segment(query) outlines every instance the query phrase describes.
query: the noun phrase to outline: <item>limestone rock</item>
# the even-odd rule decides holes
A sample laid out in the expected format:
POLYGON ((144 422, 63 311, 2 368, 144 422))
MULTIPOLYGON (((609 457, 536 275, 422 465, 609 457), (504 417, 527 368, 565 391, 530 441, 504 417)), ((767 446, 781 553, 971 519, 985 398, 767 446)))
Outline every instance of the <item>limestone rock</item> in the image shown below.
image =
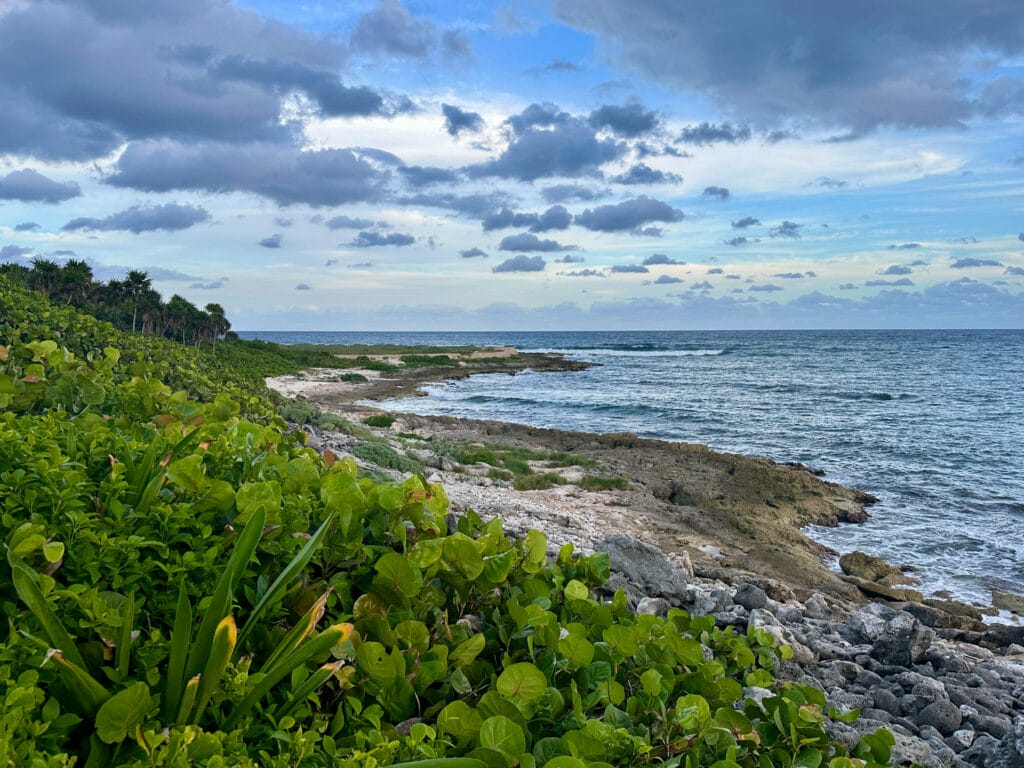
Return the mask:
POLYGON ((919 661, 928 650, 934 637, 934 631, 920 623, 917 619, 907 613, 899 612, 887 620, 883 630, 874 643, 871 650, 871 656, 884 664, 907 667, 919 661))
POLYGON ((950 735, 960 727, 962 718, 958 707, 947 700, 936 700, 922 709, 918 714, 916 719, 919 725, 928 725, 934 727, 944 736, 950 735))
POLYGON ((1009 592, 993 589, 992 592, 992 603, 994 607, 1005 610, 1010 611, 1019 615, 1024 615, 1024 596, 1009 592))
POLYGON ((843 555, 838 560, 843 573, 870 581, 879 581, 888 576, 902 575, 899 569, 879 557, 868 554, 862 551, 857 550, 843 555))
POLYGON ((611 560, 613 570, 620 573, 642 594, 653 597, 663 597, 672 602, 680 602, 687 597, 687 580, 681 571, 672 565, 660 549, 630 536, 616 534, 605 538, 595 543, 594 550, 608 553, 611 560))
POLYGON ((768 600, 767 596, 763 590, 752 584, 742 584, 737 587, 733 600, 736 604, 740 605, 749 610, 765 608, 768 600))

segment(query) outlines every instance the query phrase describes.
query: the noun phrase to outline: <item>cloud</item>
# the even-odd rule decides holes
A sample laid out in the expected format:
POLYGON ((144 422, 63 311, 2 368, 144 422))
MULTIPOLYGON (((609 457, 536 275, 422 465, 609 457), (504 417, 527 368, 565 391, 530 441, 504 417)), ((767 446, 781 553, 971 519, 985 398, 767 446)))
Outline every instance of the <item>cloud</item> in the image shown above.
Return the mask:
POLYGON ((553 127, 544 129, 531 125, 518 134, 498 157, 487 162, 467 167, 465 171, 471 178, 499 177, 530 181, 550 177, 576 177, 596 174, 600 165, 618 159, 627 149, 622 142, 612 139, 598 139, 593 128, 575 118, 562 119, 555 115, 553 127))
POLYGON ((442 103, 441 110, 445 120, 445 128, 449 135, 457 137, 464 131, 471 133, 476 133, 483 129, 485 124, 482 116, 478 113, 464 110, 454 105, 442 103))
POLYGON ((904 275, 911 274, 913 271, 912 267, 905 265, 895 264, 889 266, 885 269, 878 272, 881 275, 904 275))
POLYGON ((388 174, 363 154, 351 149, 328 149, 301 151, 297 148, 266 144, 183 143, 167 141, 147 141, 130 143, 117 162, 114 173, 105 179, 108 184, 153 192, 188 190, 216 193, 231 192, 249 192, 272 200, 282 206, 303 202, 314 207, 333 206, 357 202, 374 202, 383 198, 388 174))
POLYGON ((759 240, 755 238, 754 239, 743 236, 739 236, 723 241, 727 245, 735 247, 739 247, 759 242, 759 240))
POLYGON ((273 249, 278 249, 282 247, 283 243, 283 236, 280 232, 273 235, 262 239, 258 243, 261 247, 273 249))
POLYGON ((737 280, 742 279, 741 275, 737 274, 726 274, 724 279, 737 280))
POLYGON ((659 120, 653 111, 645 109, 643 105, 638 103, 633 103, 622 106, 612 105, 604 105, 592 112, 588 118, 588 123, 595 129, 607 129, 626 138, 637 138, 642 135, 650 133, 658 129, 659 125, 659 120))
POLYGON ((478 247, 475 247, 458 252, 461 258, 487 258, 488 254, 478 247))
POLYGON ((894 280, 873 279, 865 282, 864 287, 907 287, 914 286, 914 282, 909 278, 904 277, 894 280))
POLYGON ((25 247, 14 245, 7 245, 0 248, 0 261, 16 261, 20 260, 25 256, 33 252, 32 248, 25 247))
POLYGON ((42 226, 35 222, 22 222, 14 226, 14 231, 19 232, 36 232, 40 230, 42 226))
POLYGON ((783 287, 773 284, 756 284, 749 287, 749 291, 756 292, 773 292, 782 291, 783 287))
POLYGON ((1024 242, 1024 232, 1020 232, 1022 233, 1018 234, 1018 240, 1021 240, 1019 241, 1024 242))
MULTIPOLYGON (((208 282, 194 282, 189 285, 189 288, 195 290, 216 290, 222 288, 226 285, 226 279, 219 279, 208 282)), ((150 276, 152 280, 152 275, 150 275, 150 276)))
POLYGON ((311 285, 304 283, 300 283, 295 286, 295 290, 300 291, 308 291, 312 290, 311 285))
POLYGON ((504 237, 499 244, 499 250, 504 251, 535 252, 549 252, 573 250, 579 250, 578 246, 561 244, 554 240, 548 239, 541 239, 529 232, 504 237))
POLYGON ((666 254, 659 253, 655 253, 643 260, 642 264, 647 266, 664 265, 683 265, 687 262, 677 260, 670 257, 666 254))
POLYGON ((593 277, 606 278, 607 274, 603 271, 598 269, 587 268, 587 269, 578 270, 565 272, 560 274, 571 277, 593 277))
POLYGON ((693 283, 688 290, 693 290, 708 291, 713 290, 714 286, 710 282, 705 280, 706 281, 697 282, 693 283))
POLYGON ((550 128, 560 125, 565 125, 575 119, 567 112, 563 111, 556 105, 549 102, 543 103, 532 103, 519 113, 506 119, 505 124, 517 135, 521 135, 531 128, 536 127, 550 128))
POLYGON ((524 71, 528 74, 540 74, 560 72, 574 72, 582 70, 577 64, 571 61, 563 59, 555 59, 546 65, 541 67, 533 67, 524 71))
POLYGON ((760 225, 761 223, 759 219, 751 216, 747 216, 735 221, 731 221, 732 228, 742 229, 760 225))
POLYGON ((770 0, 740 9, 729 3, 703 7, 700 13, 681 14, 672 0, 650 0, 639 13, 635 6, 615 0, 555 0, 555 12, 560 21, 595 35, 599 52, 615 65, 683 93, 706 95, 724 111, 773 128, 797 121, 845 130, 847 136, 856 137, 883 125, 907 128, 961 126, 973 115, 1019 114, 1024 104, 1024 87, 1014 66, 1024 48, 1019 7, 1014 3, 991 3, 981 13, 975 0, 949 0, 940 4, 896 3, 866 11, 850 5, 839 12, 819 13, 811 6, 786 0, 770 0), (992 72, 1010 72, 993 80, 992 72))
POLYGON ((715 198, 723 201, 729 199, 730 195, 730 191, 726 188, 719 186, 708 186, 704 188, 702 195, 705 198, 710 199, 715 198))
POLYGON ((398 169, 399 173, 410 187, 420 188, 438 184, 458 182, 459 177, 458 173, 446 168, 423 166, 403 166, 398 169))
POLYGON ((365 261, 367 262, 359 262, 346 265, 346 269, 369 269, 375 266, 373 262, 365 261))
POLYGON ((816 179, 814 183, 816 186, 834 190, 844 188, 848 186, 847 182, 843 180, 837 179, 831 177, 821 176, 816 179))
POLYGON ((915 242, 905 242, 898 244, 891 244, 887 247, 891 250, 911 250, 918 249, 923 247, 921 243, 915 242))
POLYGON ((523 254, 519 254, 502 262, 502 263, 492 268, 492 272, 496 273, 511 272, 536 272, 543 271, 547 265, 542 256, 536 256, 530 257, 523 254))
POLYGON ((959 269, 981 267, 1003 267, 1002 263, 993 259, 982 259, 969 257, 955 260, 949 266, 954 269, 959 269))
POLYGON ((715 124, 704 122, 698 125, 692 125, 683 129, 678 138, 678 142, 703 146, 711 145, 717 143, 726 143, 733 144, 747 142, 751 137, 751 129, 746 126, 734 126, 730 123, 715 124))
POLYGON ((653 281, 653 284, 657 285, 676 284, 681 283, 684 281, 680 278, 668 275, 662 274, 657 279, 653 281))
POLYGON ((104 218, 80 217, 67 222, 61 229, 66 232, 83 230, 102 231, 127 231, 137 234, 150 231, 180 231, 210 220, 210 215, 203 207, 168 203, 154 206, 135 206, 104 218))
POLYGON ((52 180, 32 169, 23 169, 11 172, 4 176, 0 176, 0 200, 18 200, 24 202, 40 202, 56 204, 82 195, 80 185, 75 182, 58 182, 52 180))
POLYGON ((349 247, 362 248, 386 246, 391 246, 400 247, 412 245, 415 241, 415 237, 409 234, 395 233, 383 233, 375 231, 360 231, 354 239, 347 244, 349 247))
POLYGON ((379 0, 376 7, 358 17, 350 39, 350 44, 354 50, 364 54, 412 59, 426 59, 439 47, 446 56, 453 57, 469 55, 469 43, 456 29, 440 30, 433 21, 411 15, 399 0, 379 0))
POLYGON ((805 277, 804 273, 798 272, 784 272, 782 273, 775 273, 771 276, 774 277, 784 279, 801 279, 805 277))
POLYGON ((546 187, 540 192, 547 203, 558 203, 579 201, 588 202, 600 199, 606 196, 606 192, 574 184, 562 184, 546 187))
POLYGON ((573 218, 576 224, 592 231, 609 232, 630 231, 640 234, 650 234, 643 229, 644 225, 654 222, 664 222, 669 223, 681 221, 684 217, 683 212, 661 201, 645 196, 640 196, 620 203, 600 206, 593 209, 588 208, 573 218))
POLYGON ((420 193, 415 195, 396 198, 394 202, 403 205, 411 205, 446 209, 473 219, 483 219, 500 207, 509 205, 511 199, 507 193, 495 191, 486 193, 476 193, 464 195, 449 192, 439 193, 420 193))
POLYGON ((612 266, 609 270, 613 273, 648 273, 649 269, 645 266, 632 264, 618 264, 612 266))
POLYGON ((541 214, 533 213, 515 213, 509 208, 505 207, 485 217, 482 221, 483 231, 490 231, 515 227, 529 227, 530 231, 536 233, 554 230, 564 230, 571 224, 572 218, 564 206, 558 205, 551 207, 541 214))
POLYGON ((795 239, 800 238, 799 231, 803 225, 788 221, 784 221, 777 227, 773 228, 770 232, 770 237, 775 238, 786 238, 795 239))
POLYGON ((380 229, 387 228, 386 222, 380 221, 375 221, 364 218, 355 218, 344 215, 338 215, 324 222, 328 228, 332 230, 347 229, 367 229, 373 227, 380 229))
POLYGON ((281 227, 286 228, 293 226, 294 222, 292 219, 281 217, 275 217, 272 222, 277 226, 281 227))
POLYGON ((1024 276, 1024 267, 1016 266, 1010 266, 1005 269, 1004 274, 1014 276, 1024 276))
POLYGON ((857 284, 851 283, 844 283, 839 286, 839 290, 854 290, 858 288, 857 284))
POLYGON ((628 171, 610 178, 611 182, 624 185, 643 185, 673 183, 679 183, 683 181, 682 177, 676 174, 653 169, 643 163, 639 163, 630 167, 628 171))
POLYGON ((553 260, 557 263, 572 264, 582 263, 585 261, 584 257, 578 255, 570 254, 565 254, 560 258, 553 260))
POLYGON ((711 275, 719 275, 724 274, 724 269, 719 267, 715 267, 708 269, 706 274, 711 275))
POLYGON ((324 261, 324 266, 328 268, 336 265, 339 263, 339 259, 335 258, 331 258, 324 261))

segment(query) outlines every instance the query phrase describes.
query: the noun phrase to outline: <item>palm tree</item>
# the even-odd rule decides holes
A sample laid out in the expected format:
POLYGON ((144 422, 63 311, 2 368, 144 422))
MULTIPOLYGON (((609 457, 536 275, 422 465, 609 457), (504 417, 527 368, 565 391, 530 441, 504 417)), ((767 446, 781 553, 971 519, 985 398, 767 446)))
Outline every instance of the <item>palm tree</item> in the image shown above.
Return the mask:
POLYGON ((213 349, 215 354, 217 339, 229 330, 231 325, 227 319, 223 307, 217 303, 208 303, 205 307, 205 311, 210 319, 212 329, 213 349))
POLYGON ((69 305, 73 303, 79 306, 86 303, 93 288, 93 272, 91 266, 83 260, 77 259, 69 259, 60 270, 60 292, 66 300, 69 305))
POLYGON ((136 321, 139 303, 139 299, 152 289, 151 285, 151 281, 146 272, 135 270, 130 270, 126 276, 124 282, 125 290, 128 296, 132 298, 133 303, 132 320, 132 332, 136 333, 136 321))
POLYGON ((40 292, 48 296, 54 292, 61 284, 61 266, 51 259, 38 257, 32 260, 32 268, 29 278, 29 285, 32 289, 40 292))

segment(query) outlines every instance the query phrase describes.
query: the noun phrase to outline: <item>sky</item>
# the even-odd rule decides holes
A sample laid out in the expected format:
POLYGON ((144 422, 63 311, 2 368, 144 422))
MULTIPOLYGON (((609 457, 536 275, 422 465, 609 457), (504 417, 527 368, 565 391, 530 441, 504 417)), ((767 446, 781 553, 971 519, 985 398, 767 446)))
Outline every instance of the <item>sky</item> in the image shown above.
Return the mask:
POLYGON ((714 0, 537 0, 522 2, 362 0, 0 0, 0 261, 86 259, 101 280, 144 269, 166 298, 177 292, 200 306, 218 301, 239 330, 485 330, 1024 327, 1024 5, 1018 0, 851 0, 842 4, 800 0, 724 3, 714 0))

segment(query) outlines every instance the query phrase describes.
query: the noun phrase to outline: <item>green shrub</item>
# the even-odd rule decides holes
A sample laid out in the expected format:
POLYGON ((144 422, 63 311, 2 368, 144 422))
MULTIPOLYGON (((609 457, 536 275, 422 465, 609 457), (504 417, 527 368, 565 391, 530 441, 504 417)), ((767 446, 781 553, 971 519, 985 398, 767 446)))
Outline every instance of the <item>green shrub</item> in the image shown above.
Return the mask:
POLYGON ((338 376, 339 381, 351 383, 363 383, 369 381, 365 375, 357 373, 345 373, 338 376))
POLYGON ((521 475, 515 477, 514 484, 514 488, 521 491, 536 490, 545 490, 557 485, 565 484, 565 480, 560 474, 548 472, 548 473, 521 475))
POLYGON ((384 414, 368 416, 367 418, 363 419, 363 423, 371 427, 389 428, 395 421, 395 417, 384 414))
POLYGON ((423 464, 398 453, 384 442, 373 442, 371 443, 362 443, 353 447, 352 452, 358 458, 381 467, 392 469, 405 473, 412 474, 422 473, 425 469, 423 464))
POLYGON ((591 491, 626 490, 629 486, 628 482, 624 477, 585 476, 576 484, 583 489, 591 491))

